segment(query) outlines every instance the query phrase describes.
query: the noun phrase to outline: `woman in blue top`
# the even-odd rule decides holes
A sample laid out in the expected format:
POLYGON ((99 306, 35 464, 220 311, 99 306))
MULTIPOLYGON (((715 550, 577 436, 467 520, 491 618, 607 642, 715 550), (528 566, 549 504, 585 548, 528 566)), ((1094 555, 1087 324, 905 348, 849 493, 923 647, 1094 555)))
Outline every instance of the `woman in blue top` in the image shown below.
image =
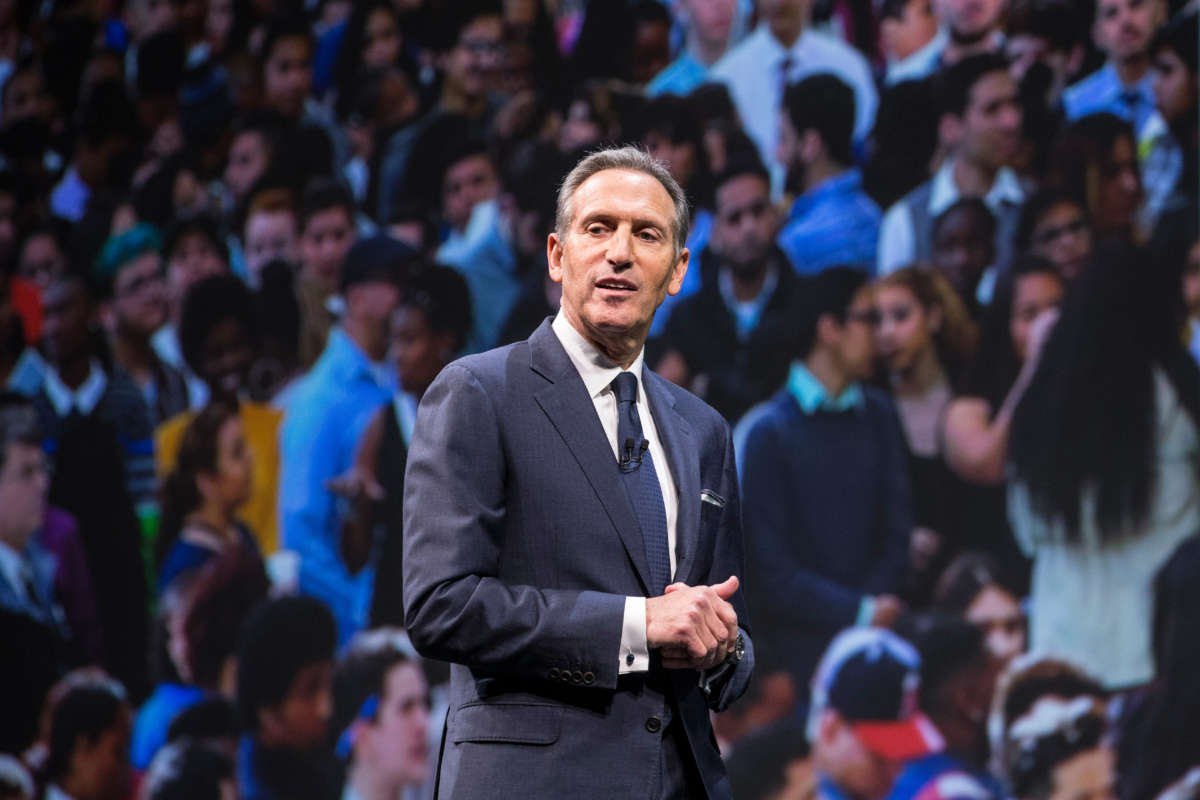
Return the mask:
POLYGON ((175 467, 165 480, 162 491, 162 524, 157 545, 159 569, 158 588, 160 596, 181 576, 191 572, 231 546, 240 543, 258 553, 251 531, 237 517, 239 508, 249 499, 252 487, 253 460, 246 443, 242 422, 234 405, 217 402, 205 407, 189 425, 182 438, 175 467))

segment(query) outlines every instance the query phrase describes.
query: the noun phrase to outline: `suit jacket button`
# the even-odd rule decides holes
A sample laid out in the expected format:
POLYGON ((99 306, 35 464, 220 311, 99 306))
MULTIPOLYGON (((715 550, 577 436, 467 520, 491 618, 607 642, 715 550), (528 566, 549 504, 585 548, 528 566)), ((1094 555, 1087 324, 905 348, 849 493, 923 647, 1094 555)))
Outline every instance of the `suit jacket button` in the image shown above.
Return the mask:
POLYGON ((589 671, 583 674, 583 682, 585 685, 589 685, 593 683, 595 679, 595 674, 589 671))
POLYGON ((575 670, 571 675, 571 680, 575 683, 581 683, 583 680, 583 673, 579 670, 575 670))
POLYGON ((645 723, 645 728, 649 733, 654 734, 658 733, 661 728, 661 720, 657 717, 649 717, 645 723))
POLYGON ((571 674, 570 670, 565 669, 561 671, 560 676, 561 681, 568 684, 571 680, 571 674))
POLYGON ((558 668, 551 668, 548 673, 550 680, 558 680, 560 672, 558 668))

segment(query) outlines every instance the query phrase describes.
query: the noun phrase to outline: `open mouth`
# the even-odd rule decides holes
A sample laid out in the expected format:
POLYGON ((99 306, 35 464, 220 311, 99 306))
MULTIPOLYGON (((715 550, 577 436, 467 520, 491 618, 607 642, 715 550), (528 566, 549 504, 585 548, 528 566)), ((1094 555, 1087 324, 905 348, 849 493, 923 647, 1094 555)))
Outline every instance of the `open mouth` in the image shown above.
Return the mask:
POLYGON ((595 284, 597 288, 606 290, 628 292, 633 292, 637 290, 636 285, 629 281, 617 278, 612 278, 599 281, 595 284))

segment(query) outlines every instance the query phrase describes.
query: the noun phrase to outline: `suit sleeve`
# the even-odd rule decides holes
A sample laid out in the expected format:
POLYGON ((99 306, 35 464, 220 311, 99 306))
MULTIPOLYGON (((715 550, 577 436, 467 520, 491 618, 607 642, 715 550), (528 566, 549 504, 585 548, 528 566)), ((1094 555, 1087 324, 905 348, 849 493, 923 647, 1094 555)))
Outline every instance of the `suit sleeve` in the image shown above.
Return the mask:
POLYGON ((742 661, 728 669, 716 668, 701 678, 709 707, 716 711, 723 711, 747 690, 755 665, 754 646, 751 638, 745 586, 746 576, 743 543, 742 518, 734 448, 730 432, 725 425, 724 453, 720 493, 727 499, 722 528, 718 535, 716 556, 707 583, 721 582, 731 575, 737 575, 741 584, 731 601, 738 616, 739 629, 745 643, 745 653, 742 661))
POLYGON ((497 412, 487 391, 467 366, 452 365, 444 369, 422 399, 407 463, 403 509, 403 588, 406 624, 411 640, 422 655, 522 679, 550 679, 550 669, 592 672, 594 688, 615 689, 625 600, 624 596, 591 591, 556 590, 504 583, 498 575, 506 528, 507 461, 497 412))

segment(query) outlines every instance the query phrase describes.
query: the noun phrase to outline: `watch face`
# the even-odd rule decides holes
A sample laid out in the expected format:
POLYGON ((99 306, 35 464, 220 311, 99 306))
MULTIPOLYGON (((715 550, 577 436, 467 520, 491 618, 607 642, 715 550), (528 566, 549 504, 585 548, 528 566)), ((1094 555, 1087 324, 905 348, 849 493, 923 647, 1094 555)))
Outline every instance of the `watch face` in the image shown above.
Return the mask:
POLYGON ((733 654, 736 660, 740 662, 744 656, 745 648, 743 635, 739 632, 736 640, 733 654))

